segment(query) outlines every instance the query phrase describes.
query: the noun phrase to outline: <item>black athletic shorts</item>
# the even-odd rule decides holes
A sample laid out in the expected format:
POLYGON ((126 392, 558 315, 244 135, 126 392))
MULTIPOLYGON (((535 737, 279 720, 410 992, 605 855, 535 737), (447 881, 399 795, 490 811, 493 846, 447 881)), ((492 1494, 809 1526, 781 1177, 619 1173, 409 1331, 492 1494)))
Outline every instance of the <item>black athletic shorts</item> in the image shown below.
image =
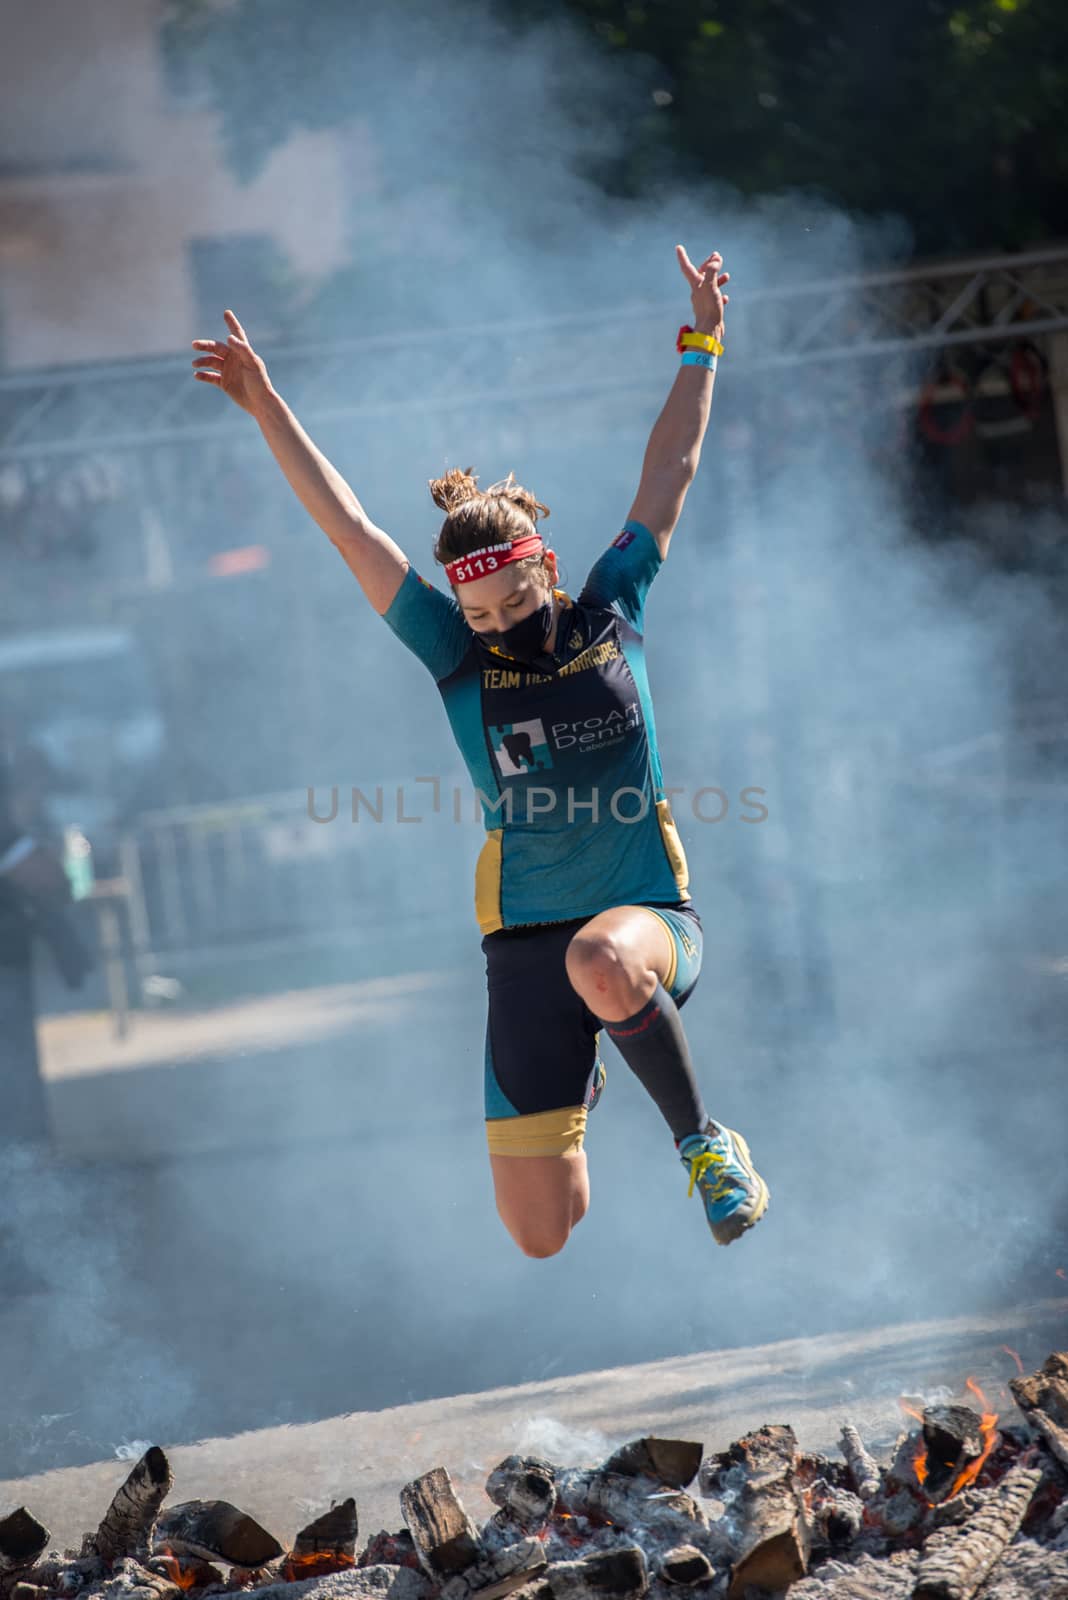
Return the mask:
MULTIPOLYGON (((584 917, 565 922, 499 930, 482 938, 489 994, 485 1052, 485 1111, 490 1152, 507 1155, 556 1155, 581 1149, 598 1056, 600 1021, 571 986, 564 961, 570 940, 592 918, 584 917)), ((680 1007, 690 995, 700 972, 703 938, 700 917, 689 901, 643 907, 659 920, 669 938, 672 952, 664 986, 680 1007)))

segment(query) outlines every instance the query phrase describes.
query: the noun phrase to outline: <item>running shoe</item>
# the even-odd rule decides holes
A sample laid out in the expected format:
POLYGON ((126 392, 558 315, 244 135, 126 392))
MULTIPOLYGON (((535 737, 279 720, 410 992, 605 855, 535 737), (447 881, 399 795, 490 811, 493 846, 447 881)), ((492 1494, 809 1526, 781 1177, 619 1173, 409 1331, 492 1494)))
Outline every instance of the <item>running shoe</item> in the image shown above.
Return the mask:
POLYGON ((592 1090, 587 1105, 587 1113, 592 1112, 601 1097, 606 1081, 606 1069, 604 1063, 599 1057, 595 1066, 592 1090))
POLYGON ((689 1196, 693 1194, 695 1185, 700 1190, 709 1226, 718 1245, 728 1245, 760 1220, 768 1206, 769 1190, 753 1166, 748 1147, 742 1135, 710 1120, 702 1133, 687 1136, 679 1145, 680 1158, 690 1174, 689 1196))

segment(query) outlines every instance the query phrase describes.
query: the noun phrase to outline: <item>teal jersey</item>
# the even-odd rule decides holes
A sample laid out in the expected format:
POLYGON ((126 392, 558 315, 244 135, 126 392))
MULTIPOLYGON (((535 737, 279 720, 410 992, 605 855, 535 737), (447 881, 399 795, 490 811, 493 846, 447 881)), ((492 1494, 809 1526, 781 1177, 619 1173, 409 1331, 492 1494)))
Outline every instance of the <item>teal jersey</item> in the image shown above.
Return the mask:
POLYGON ((384 620, 431 671, 482 808, 487 836, 476 867, 476 912, 481 932, 588 916, 613 906, 645 903, 674 904, 689 899, 686 861, 663 785, 643 648, 644 598, 663 561, 650 530, 630 520, 594 565, 576 601, 558 589, 561 604, 552 667, 531 667, 484 643, 469 626, 454 598, 437 590, 410 567, 384 620))

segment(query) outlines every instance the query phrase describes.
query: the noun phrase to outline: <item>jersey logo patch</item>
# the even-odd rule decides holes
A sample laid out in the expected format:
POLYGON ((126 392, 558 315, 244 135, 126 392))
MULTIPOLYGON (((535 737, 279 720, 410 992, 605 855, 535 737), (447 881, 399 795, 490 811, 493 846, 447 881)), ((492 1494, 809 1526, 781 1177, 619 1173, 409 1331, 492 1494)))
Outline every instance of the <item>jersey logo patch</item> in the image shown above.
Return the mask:
POLYGON ((540 718, 514 724, 490 726, 492 745, 502 777, 517 776, 525 772, 551 769, 553 762, 543 726, 540 718))
POLYGON ((621 550, 626 549, 636 536, 634 530, 623 530, 612 543, 613 547, 621 550))

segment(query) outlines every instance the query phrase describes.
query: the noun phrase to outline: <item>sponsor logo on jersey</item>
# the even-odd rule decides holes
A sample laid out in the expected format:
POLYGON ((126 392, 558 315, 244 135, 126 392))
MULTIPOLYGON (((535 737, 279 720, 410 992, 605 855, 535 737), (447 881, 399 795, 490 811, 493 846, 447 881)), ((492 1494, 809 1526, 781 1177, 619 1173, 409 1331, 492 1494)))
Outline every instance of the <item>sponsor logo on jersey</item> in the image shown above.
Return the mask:
POLYGON ((539 718, 527 721, 503 725, 494 725, 489 728, 493 748, 501 774, 505 777, 519 776, 524 773, 550 769, 553 763, 543 724, 539 718))
POLYGON ((636 536, 634 530, 624 530, 612 541, 612 547, 622 550, 626 549, 633 541, 636 536))

